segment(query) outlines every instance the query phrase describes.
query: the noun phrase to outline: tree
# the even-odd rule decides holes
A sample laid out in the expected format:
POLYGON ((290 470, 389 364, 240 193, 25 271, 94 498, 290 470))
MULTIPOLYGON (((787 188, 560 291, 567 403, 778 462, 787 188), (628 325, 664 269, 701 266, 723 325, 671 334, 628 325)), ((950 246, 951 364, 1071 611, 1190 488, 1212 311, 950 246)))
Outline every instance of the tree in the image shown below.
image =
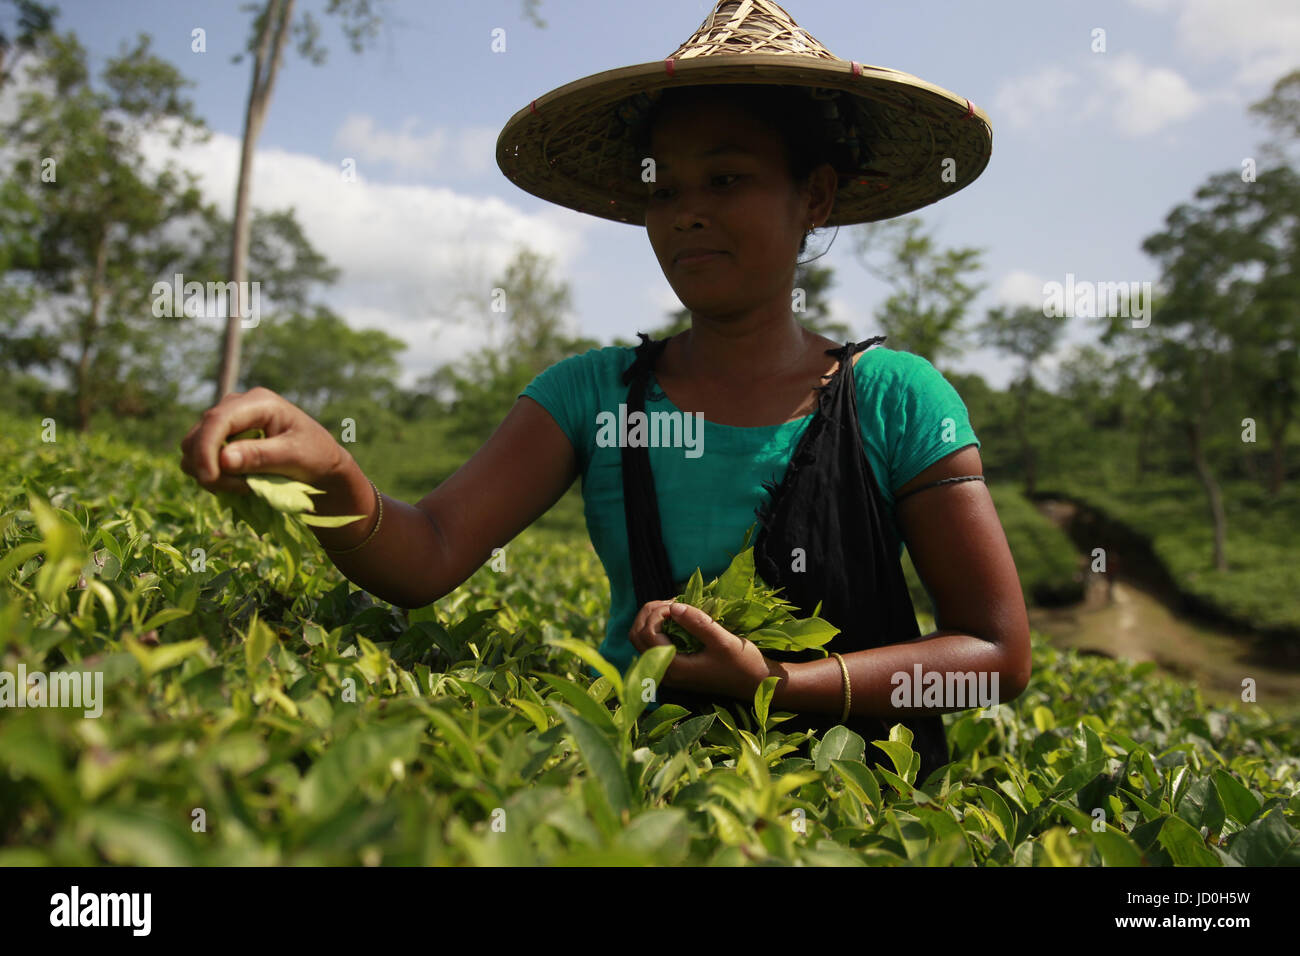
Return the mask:
MULTIPOLYGON (((262 319, 249 336, 250 348, 256 349, 259 338, 274 329, 281 318, 296 313, 307 313, 313 309, 310 294, 315 286, 335 283, 340 273, 309 243, 293 208, 277 211, 254 210, 249 255, 253 273, 260 276, 258 290, 262 319)), ((216 374, 220 333, 210 342, 208 329, 192 329, 169 345, 169 352, 179 358, 166 366, 166 373, 174 372, 187 391, 213 379, 216 374)), ((225 250, 230 232, 231 223, 212 207, 205 207, 205 218, 190 240, 197 247, 191 270, 200 281, 218 280, 224 274, 225 250)), ((297 341, 300 352, 330 345, 308 337, 297 341)), ((258 382, 242 371, 240 381, 245 390, 258 382)))
POLYGON ((1016 423, 1020 441, 1025 494, 1031 496, 1035 493, 1037 453, 1030 425, 1030 409, 1037 386, 1033 377, 1034 370, 1044 357, 1054 351, 1063 329, 1060 317, 1048 317, 1042 308, 1023 306, 1013 309, 999 307, 989 310, 985 322, 977 329, 982 343, 1021 360, 1021 373, 1010 389, 1018 394, 1016 423))
POLYGON ((145 131, 170 129, 172 146, 205 138, 206 131, 181 93, 188 84, 172 65, 153 56, 147 35, 107 63, 102 75, 103 91, 91 86, 84 50, 74 35, 49 36, 44 40, 45 56, 27 72, 36 88, 21 95, 16 118, 3 129, 4 139, 19 148, 12 175, 0 190, 10 197, 25 196, 22 208, 3 217, 31 236, 17 256, 10 238, 5 300, 23 296, 28 307, 39 290, 49 326, 23 330, 13 316, 2 331, 12 362, 63 369, 71 384, 71 410, 78 430, 88 430, 93 412, 101 406, 126 414, 176 399, 167 388, 155 388, 148 373, 159 353, 150 291, 156 278, 171 274, 185 258, 184 250, 167 239, 168 230, 202 212, 193 178, 169 165, 150 178, 138 144, 145 131))
POLYGON ((1229 204, 1234 230, 1232 241, 1244 240, 1245 248, 1259 274, 1249 315, 1256 325, 1242 331, 1236 351, 1245 381, 1250 382, 1252 398, 1260 406, 1270 440, 1272 458, 1267 489, 1272 496, 1280 493, 1285 477, 1286 432, 1300 414, 1300 294, 1300 133, 1300 69, 1279 79, 1268 96, 1249 107, 1251 112, 1266 122, 1272 137, 1262 145, 1262 155, 1273 165, 1258 174, 1251 188, 1233 191, 1239 201, 1229 204))
POLYGON ((4 87, 13 76, 18 62, 24 55, 37 52, 52 33, 54 21, 57 15, 57 9, 29 0, 9 0, 9 6, 13 7, 14 24, 8 28, 0 20, 0 88, 4 87))
POLYGON ((1157 387, 1145 383, 1150 371, 1142 352, 1121 350, 1120 346, 1133 338, 1129 336, 1112 339, 1113 347, 1105 351, 1091 345, 1075 347, 1058 367, 1058 394, 1080 413, 1082 424, 1095 435, 1097 429, 1111 429, 1134 438, 1134 461, 1133 482, 1139 482, 1152 468, 1151 454, 1153 439, 1162 423, 1169 422, 1174 411, 1166 394, 1157 387))
POLYGON ((1289 165, 1294 170, 1297 165, 1294 149, 1300 145, 1300 68, 1282 77, 1276 81, 1269 95, 1249 107, 1249 112, 1265 123, 1273 138, 1262 145, 1262 154, 1275 165, 1289 165))
MULTIPOLYGON (((233 224, 230 240, 229 279, 241 290, 248 273, 247 265, 251 231, 250 207, 251 181, 255 147, 265 121, 275 82, 282 64, 284 48, 291 33, 298 38, 298 53, 314 65, 324 64, 327 53, 319 43, 319 24, 309 11, 294 19, 294 0, 262 0, 262 4, 246 4, 240 9, 256 13, 247 51, 253 58, 253 67, 245 118, 233 224)), ((381 0, 329 0, 326 13, 340 17, 342 29, 354 53, 363 52, 365 41, 376 36, 381 20, 375 8, 381 0)), ((241 324, 239 302, 236 296, 235 305, 227 319, 215 395, 217 403, 232 390, 239 379, 241 324)), ((536 12, 541 0, 523 0, 523 12, 539 29, 546 26, 536 12)), ((244 58, 241 54, 233 58, 236 64, 244 58)))
POLYGON ((10 281, 10 274, 30 274, 40 261, 37 239, 40 210, 35 198, 19 183, 11 179, 0 182, 0 369, 16 369, 50 362, 58 348, 49 332, 37 330, 24 333, 20 331, 20 320, 33 309, 37 300, 37 290, 31 282, 17 283, 10 281))
MULTIPOLYGON (((1162 265, 1162 299, 1152 311, 1149 327, 1134 332, 1171 403, 1186 439, 1194 470, 1205 492, 1214 533, 1213 564, 1218 571, 1226 570, 1226 520, 1219 483, 1207 448, 1208 439, 1227 430, 1213 425, 1212 420, 1223 408, 1223 396, 1240 394, 1232 372, 1241 366, 1232 349, 1255 326, 1252 261, 1261 248, 1245 249, 1233 243, 1244 235, 1230 219, 1229 210, 1244 198, 1240 191, 1247 186, 1235 170, 1215 175, 1197 191, 1194 203, 1182 203, 1167 216, 1165 230, 1147 237, 1142 248, 1162 265)), ((1127 333, 1118 318, 1111 318, 1104 340, 1127 333)))
MULTIPOLYGON (((258 12, 247 52, 253 55, 253 71, 246 111, 230 247, 229 279, 241 290, 246 279, 251 229, 251 182, 255 145, 265 121, 274 85, 282 63, 284 48, 291 32, 298 38, 298 52, 316 66, 324 62, 327 53, 318 43, 319 25, 309 11, 294 21, 294 0, 265 0, 264 5, 248 4, 240 9, 258 12)), ((355 53, 362 51, 364 39, 375 35, 380 19, 372 10, 372 0, 329 0, 327 14, 340 14, 344 31, 355 53)), ((241 317, 241 304, 237 294, 227 322, 214 404, 233 390, 239 376, 241 317)), ((242 54, 233 59, 238 64, 242 54)))
POLYGON ((876 315, 889 348, 913 352, 938 365, 944 358, 961 356, 966 347, 961 323, 968 307, 983 286, 970 284, 967 277, 981 268, 981 251, 974 248, 941 249, 932 236, 925 234, 919 218, 908 218, 864 225, 858 235, 857 253, 865 269, 889 284, 894 290, 876 315), (871 257, 883 254, 883 262, 873 262, 871 257))
POLYGON ((521 246, 501 278, 493 282, 493 290, 485 290, 490 306, 484 313, 490 339, 487 346, 457 362, 445 364, 421 383, 450 397, 448 408, 456 420, 452 434, 475 444, 483 442, 507 414, 519 394, 535 376, 563 358, 600 345, 596 340, 578 336, 568 315, 571 301, 568 286, 550 279, 550 260, 521 246))
POLYGON ((319 419, 328 408, 366 403, 390 406, 395 395, 395 383, 401 370, 396 356, 407 347, 404 342, 381 331, 353 329, 327 307, 317 305, 307 314, 295 313, 268 322, 257 337, 249 340, 245 378, 248 388, 265 385, 319 419))

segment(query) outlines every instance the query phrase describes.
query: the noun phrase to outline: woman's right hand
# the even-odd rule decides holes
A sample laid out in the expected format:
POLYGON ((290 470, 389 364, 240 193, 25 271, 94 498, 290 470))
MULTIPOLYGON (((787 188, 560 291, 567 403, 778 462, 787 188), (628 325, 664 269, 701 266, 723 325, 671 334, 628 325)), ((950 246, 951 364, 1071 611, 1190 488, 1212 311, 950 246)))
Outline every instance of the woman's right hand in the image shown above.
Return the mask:
POLYGON ((208 408, 180 443, 182 470, 210 492, 230 491, 248 494, 249 487, 240 474, 277 474, 322 488, 342 472, 351 456, 323 426, 301 409, 270 389, 257 387, 247 392, 227 394, 218 404, 208 408), (230 436, 256 427, 263 430, 266 438, 235 441, 223 447, 223 442, 230 436))

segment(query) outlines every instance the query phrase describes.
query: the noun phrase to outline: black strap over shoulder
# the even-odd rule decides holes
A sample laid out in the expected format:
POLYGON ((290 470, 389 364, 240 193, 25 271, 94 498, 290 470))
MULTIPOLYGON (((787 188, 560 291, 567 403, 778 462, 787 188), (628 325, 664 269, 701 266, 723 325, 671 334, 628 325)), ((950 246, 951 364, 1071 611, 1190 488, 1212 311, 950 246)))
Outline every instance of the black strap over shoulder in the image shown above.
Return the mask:
MULTIPOLYGON (((826 649, 845 653, 903 642, 921 635, 898 555, 898 542, 861 442, 852 356, 885 339, 879 336, 826 352, 839 358, 839 366, 828 382, 818 387, 818 409, 803 433, 780 484, 764 483, 770 497, 755 510, 760 528, 754 543, 756 567, 761 577, 809 616, 820 601, 820 616, 841 629, 826 649)), ((661 533, 658 504, 647 447, 622 447, 624 499, 632 573, 638 604, 671 598, 677 591, 661 533)), ((888 720, 853 715, 844 723, 868 741, 886 738, 891 724, 901 722, 913 732, 913 748, 922 756, 918 782, 933 769, 948 762, 948 746, 941 717, 934 715, 911 716, 888 720)), ((639 333, 642 341, 623 379, 628 385, 627 412, 644 411, 647 381, 668 340, 654 341, 639 333)), ((712 703, 738 703, 664 686, 659 700, 708 714, 712 703)), ((801 723, 821 734, 839 722, 838 715, 801 714, 801 723)), ((815 652, 791 654, 767 651, 768 657, 789 662, 818 658, 815 652)))
MULTIPOLYGON (((632 447, 624 441, 621 451, 625 518, 630 552, 631 568, 638 608, 651 601, 671 598, 676 594, 665 546, 662 539, 658 501, 647 447, 632 447)), ((644 412, 646 387, 650 373, 669 340, 652 341, 645 333, 637 333, 642 340, 636 351, 636 359, 623 375, 623 382, 629 385, 626 401, 629 417, 634 410, 644 412)))
MULTIPOLYGON (((819 413, 806 429, 779 486, 769 486, 770 500, 758 511, 761 527, 755 541, 756 569, 767 583, 784 588, 787 599, 810 611, 821 601, 821 616, 842 628, 829 650, 856 650, 900 642, 920 635, 898 555, 899 542, 862 445, 851 356, 884 339, 880 336, 827 353, 840 358, 840 372, 822 390, 819 413)), ((809 660, 818 655, 808 653, 794 659, 809 660)))

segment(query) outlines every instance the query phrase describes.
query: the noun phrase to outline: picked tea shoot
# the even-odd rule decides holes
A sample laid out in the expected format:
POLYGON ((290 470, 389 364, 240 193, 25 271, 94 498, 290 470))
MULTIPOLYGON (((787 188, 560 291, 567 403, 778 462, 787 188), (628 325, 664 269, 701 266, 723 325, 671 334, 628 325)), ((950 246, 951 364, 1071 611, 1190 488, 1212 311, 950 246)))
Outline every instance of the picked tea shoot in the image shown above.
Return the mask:
MULTIPOLYGON (((799 619, 794 616, 795 605, 779 597, 779 589, 770 588, 757 573, 750 539, 754 529, 753 525, 747 532, 742 550, 721 575, 705 585, 699 568, 693 573, 684 591, 673 600, 699 608, 733 634, 747 638, 763 650, 799 651, 817 649, 827 656, 824 646, 841 630, 818 616, 821 606, 819 601, 811 617, 799 619)), ((661 625, 664 632, 681 653, 691 654, 702 650, 702 642, 674 620, 668 619, 661 625)))
MULTIPOLYGON (((231 492, 219 492, 220 499, 229 505, 235 517, 242 519, 260 534, 272 530, 277 514, 294 515, 306 524, 321 527, 339 527, 364 519, 365 515, 345 516, 326 516, 314 514, 314 503, 310 496, 326 493, 309 484, 274 474, 242 474, 254 494, 247 496, 231 492)), ((223 447, 232 441, 266 438, 264 430, 255 428, 231 436, 223 442, 223 447)))

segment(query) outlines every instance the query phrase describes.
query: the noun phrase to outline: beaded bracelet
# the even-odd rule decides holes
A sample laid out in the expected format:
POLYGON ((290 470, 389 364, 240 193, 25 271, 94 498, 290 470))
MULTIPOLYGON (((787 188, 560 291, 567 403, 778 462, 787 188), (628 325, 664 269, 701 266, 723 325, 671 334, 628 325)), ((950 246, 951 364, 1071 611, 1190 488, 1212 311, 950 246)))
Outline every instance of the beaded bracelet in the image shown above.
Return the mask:
POLYGON ((371 541, 379 529, 382 519, 382 497, 373 481, 374 480, 368 479, 375 493, 376 500, 378 505, 378 516, 374 527, 367 537, 359 544, 348 549, 338 550, 326 548, 322 545, 323 549, 328 553, 333 554, 347 554, 358 550, 363 547, 371 541))
POLYGON ((844 708, 839 723, 844 724, 848 719, 851 703, 851 686, 848 668, 841 654, 832 651, 832 656, 838 660, 842 671, 845 691, 844 698, 844 708))

